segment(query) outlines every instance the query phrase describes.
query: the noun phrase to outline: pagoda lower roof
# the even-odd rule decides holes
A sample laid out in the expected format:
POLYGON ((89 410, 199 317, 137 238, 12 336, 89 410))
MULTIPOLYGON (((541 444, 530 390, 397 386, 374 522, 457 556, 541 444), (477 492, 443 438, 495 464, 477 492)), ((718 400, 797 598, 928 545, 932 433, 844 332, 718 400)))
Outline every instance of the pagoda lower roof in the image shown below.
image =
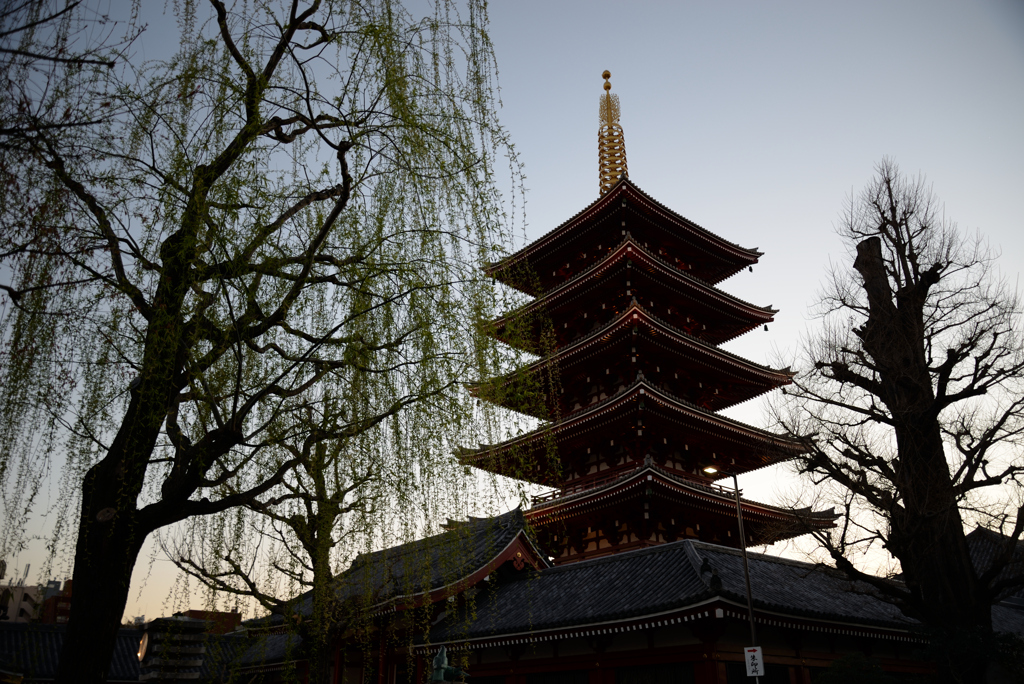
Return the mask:
POLYGON ((485 267, 485 272, 499 280, 529 294, 536 295, 546 286, 547 278, 541 273, 534 273, 534 277, 525 279, 514 275, 518 266, 534 267, 545 258, 575 249, 570 245, 586 233, 587 229, 621 207, 628 206, 700 252, 707 262, 700 269, 702 277, 710 282, 719 282, 757 262, 762 253, 755 248, 745 248, 728 241, 673 211, 644 192, 628 178, 623 178, 611 189, 577 214, 556 228, 512 255, 485 267))
MULTIPOLYGON (((544 525, 576 516, 586 509, 595 506, 605 507, 614 506, 615 500, 630 496, 637 487, 657 487, 664 492, 683 497, 689 505, 733 518, 736 514, 736 501, 734 491, 717 485, 686 479, 646 461, 631 471, 604 481, 595 481, 593 486, 582 491, 568 493, 556 492, 534 498, 534 507, 525 512, 526 518, 536 525, 544 525)), ((745 522, 755 525, 769 523, 786 524, 778 527, 779 532, 774 541, 800 535, 812 530, 830 527, 838 516, 833 510, 816 512, 809 509, 786 509, 757 502, 740 497, 745 522)))
POLYGON ((607 433, 626 439, 642 436, 644 429, 681 435, 680 441, 695 434, 704 441, 719 445, 717 451, 725 455, 727 451, 733 451, 731 467, 740 473, 766 466, 803 452, 804 448, 798 440, 772 433, 714 413, 665 392, 649 383, 640 373, 633 383, 608 398, 585 407, 557 421, 496 445, 481 445, 477 450, 462 450, 458 455, 464 463, 508 475, 512 474, 498 471, 507 456, 515 456, 515 462, 533 464, 534 472, 516 472, 515 477, 537 483, 550 485, 551 474, 544 472, 544 464, 550 462, 549 447, 569 440, 594 439, 607 433), (622 434, 624 422, 629 433, 622 434), (608 432, 609 427, 620 432, 608 432), (651 406, 644 410, 647 400, 651 406))
MULTIPOLYGON (((795 374, 788 369, 779 370, 764 366, 722 349, 674 327, 642 306, 634 300, 629 307, 606 325, 595 330, 586 336, 556 350, 552 356, 536 361, 517 373, 501 377, 490 383, 476 383, 475 390, 479 397, 491 399, 484 388, 491 383, 508 388, 528 374, 540 373, 553 365, 563 374, 571 367, 600 354, 618 337, 629 334, 635 326, 644 326, 663 349, 665 356, 680 356, 712 369, 717 373, 751 385, 751 392, 738 401, 714 406, 713 410, 717 411, 783 385, 789 384, 795 374)), ((544 419, 552 414, 537 415, 535 410, 543 407, 529 402, 520 406, 500 401, 508 408, 544 419)))
MULTIPOLYGON (((501 333, 514 319, 543 312, 557 322, 560 309, 569 307, 578 308, 578 300, 602 286, 606 286, 610 270, 628 263, 643 271, 655 281, 675 294, 671 307, 682 313, 687 307, 675 303, 684 298, 696 303, 698 307, 715 311, 727 319, 739 322, 720 333, 710 330, 703 336, 713 343, 719 344, 761 325, 773 322, 776 309, 754 305, 725 292, 702 280, 684 272, 653 254, 627 233, 627 237, 597 263, 526 305, 508 313, 494 321, 499 339, 515 346, 523 346, 501 333)), ((561 332, 556 324, 556 334, 561 332)))

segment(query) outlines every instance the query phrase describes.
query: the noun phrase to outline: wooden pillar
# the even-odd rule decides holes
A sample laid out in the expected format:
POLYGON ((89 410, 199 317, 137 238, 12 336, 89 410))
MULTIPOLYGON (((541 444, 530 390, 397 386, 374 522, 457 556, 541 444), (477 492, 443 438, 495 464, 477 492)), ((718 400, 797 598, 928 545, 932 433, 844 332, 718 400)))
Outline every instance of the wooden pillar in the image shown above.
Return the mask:
POLYGON ((377 668, 377 684, 387 684, 387 641, 384 621, 382 619, 379 634, 379 654, 377 668))
POLYGON ((709 658, 701 662, 694 663, 695 684, 727 684, 727 675, 725 663, 714 659, 709 658))

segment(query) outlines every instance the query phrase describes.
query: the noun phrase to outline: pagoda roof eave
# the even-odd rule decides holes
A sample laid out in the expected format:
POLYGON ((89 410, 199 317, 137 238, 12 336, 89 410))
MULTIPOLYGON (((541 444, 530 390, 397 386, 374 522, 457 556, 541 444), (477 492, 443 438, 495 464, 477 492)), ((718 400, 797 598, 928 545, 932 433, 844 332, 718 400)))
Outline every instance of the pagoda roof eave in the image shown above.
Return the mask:
MULTIPOLYGON (((524 512, 527 519, 533 521, 543 517, 555 516, 567 509, 580 507, 597 500, 605 502, 618 491, 622 491, 642 483, 659 485, 683 491, 688 495, 723 507, 731 512, 735 510, 735 499, 733 493, 715 485, 708 485, 683 478, 651 463, 643 463, 631 472, 587 490, 549 499, 524 512)), ((799 520, 808 526, 822 529, 830 526, 838 516, 833 510, 816 512, 809 509, 786 509, 740 497, 744 515, 781 520, 799 520)))
POLYGON ((551 245, 570 232, 590 216, 616 201, 623 193, 633 193, 647 202, 656 210, 683 230, 686 234, 727 253, 746 265, 753 265, 764 254, 756 248, 745 248, 729 241, 682 216, 647 194, 628 178, 622 178, 613 188, 572 217, 544 235, 518 251, 496 262, 492 262, 484 266, 485 273, 493 276, 530 257, 551 245))
POLYGON ((767 442, 781 451, 787 451, 794 455, 802 453, 803 447, 797 440, 763 430, 734 419, 719 415, 652 386, 646 381, 641 372, 634 383, 611 396, 588 406, 561 419, 547 424, 496 445, 482 445, 476 449, 463 449, 456 452, 461 461, 469 465, 493 455, 498 451, 524 446, 543 440, 547 434, 553 431, 558 433, 618 409, 636 397, 643 396, 698 420, 720 428, 736 437, 756 440, 762 443, 767 442))
MULTIPOLYGON (((788 384, 797 373, 788 369, 776 369, 758 364, 750 360, 708 343, 673 326, 651 312, 634 300, 628 308, 606 325, 573 342, 557 349, 551 357, 539 359, 525 367, 523 371, 529 373, 537 372, 553 362, 560 362, 592 347, 619 328, 633 325, 632 321, 643 321, 666 336, 674 337, 675 341, 710 358, 730 365, 740 371, 759 375, 772 384, 788 384)), ((506 384, 513 376, 508 374, 501 379, 506 384)), ((483 383, 477 382, 473 386, 478 386, 483 383)))
POLYGON ((568 293, 586 284, 595 282, 595 277, 621 260, 639 256, 677 281, 735 311, 744 313, 757 320, 754 325, 771 322, 778 311, 770 306, 762 307, 743 300, 719 289, 713 285, 680 270, 652 254, 628 234, 625 239, 602 259, 564 283, 538 297, 529 303, 510 312, 494 320, 492 324, 499 328, 515 318, 540 309, 550 307, 554 301, 563 297, 568 293))

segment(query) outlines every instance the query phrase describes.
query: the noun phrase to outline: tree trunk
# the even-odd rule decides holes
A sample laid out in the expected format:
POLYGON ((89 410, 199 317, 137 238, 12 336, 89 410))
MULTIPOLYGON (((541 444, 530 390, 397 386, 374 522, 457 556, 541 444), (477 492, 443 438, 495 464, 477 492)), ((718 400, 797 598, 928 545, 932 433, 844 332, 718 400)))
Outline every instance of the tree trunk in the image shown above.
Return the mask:
POLYGON ((888 543, 890 552, 900 561, 907 585, 916 604, 908 607, 930 626, 940 629, 978 628, 991 632, 991 608, 979 586, 966 541, 959 507, 942 441, 936 400, 924 347, 925 334, 923 308, 930 287, 938 280, 938 274, 929 269, 894 292, 882 253, 880 239, 875 237, 859 242, 854 266, 863 278, 869 306, 868 322, 857 331, 875 366, 880 386, 879 398, 886 404, 893 422, 898 454, 893 463, 897 487, 903 497, 889 513, 891 527, 888 543))
POLYGON ((133 569, 145 536, 138 528, 134 510, 135 498, 130 496, 125 509, 113 513, 103 504, 125 498, 119 482, 113 478, 104 476, 110 468, 101 463, 90 470, 83 487, 83 502, 75 558, 71 612, 61 652, 56 681, 60 684, 105 682, 112 658, 115 642, 127 601, 133 569))
MULTIPOLYGON (((183 344, 181 307, 188 284, 187 272, 195 251, 194 237, 197 212, 193 211, 189 222, 160 246, 164 269, 153 302, 154 318, 149 322, 141 367, 120 427, 104 458, 89 470, 82 484, 82 505, 73 576, 73 599, 56 681, 60 684, 76 682, 104 682, 128 595, 132 572, 144 539, 152 529, 141 528, 137 501, 145 481, 146 471, 170 403, 177 390, 176 375, 184 365, 187 344, 183 344)), ((174 470, 180 470, 185 464, 175 463, 174 470)))
POLYGON ((73 595, 68 627, 63 643, 56 681, 60 684, 105 681, 128 595, 133 568, 146 536, 151 530, 140 527, 137 500, 144 482, 145 470, 162 422, 160 394, 135 388, 120 428, 105 457, 90 469, 83 481, 81 511, 73 575, 73 595))
POLYGON ((328 678, 331 661, 330 655, 333 614, 334 598, 331 594, 331 577, 328 553, 314 559, 314 571, 313 578, 311 628, 307 632, 310 643, 306 645, 310 664, 310 684, 329 684, 328 678))
POLYGON ((317 446, 312 473, 320 500, 317 504, 317 510, 310 517, 310 528, 315 536, 308 540, 306 550, 313 568, 312 608, 310 629, 306 632, 311 642, 306 645, 310 666, 310 684, 329 684, 329 676, 332 658, 333 636, 338 633, 338 619, 337 602, 330 563, 330 556, 334 543, 332 536, 334 525, 339 515, 336 504, 328 500, 325 477, 322 466, 322 447, 317 446))
POLYGON ((906 473, 903 488, 905 506, 892 515, 889 541, 890 551, 900 560, 907 587, 915 597, 915 610, 927 625, 941 629, 979 628, 987 632, 991 631, 991 607, 978 584, 977 574, 972 564, 958 504, 949 477, 941 442, 936 435, 937 445, 904 445, 914 439, 900 436, 898 431, 897 439, 900 443, 900 469, 906 473), (938 473, 945 477, 926 477, 925 472, 938 473))

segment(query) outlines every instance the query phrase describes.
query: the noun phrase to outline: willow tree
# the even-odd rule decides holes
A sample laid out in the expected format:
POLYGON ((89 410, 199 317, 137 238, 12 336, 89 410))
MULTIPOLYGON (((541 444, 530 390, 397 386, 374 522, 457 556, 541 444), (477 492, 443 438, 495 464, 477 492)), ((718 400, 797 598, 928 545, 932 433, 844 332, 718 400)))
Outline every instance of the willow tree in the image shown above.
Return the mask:
MULTIPOLYGON (((821 331, 805 344, 802 369, 777 408, 780 426, 803 440, 807 452, 796 461, 800 470, 814 480, 817 492, 834 491, 847 514, 839 528, 814 533, 838 567, 944 637, 971 631, 992 643, 992 605, 1024 585, 1024 572, 1018 545, 1024 531, 1024 511, 1018 494, 1024 472, 1024 336, 1020 296, 995 271, 995 257, 980 237, 969 237, 947 220, 924 181, 905 178, 893 162, 885 160, 863 194, 851 200, 838 229, 851 251, 849 263, 837 267, 820 300, 821 331), (881 548, 898 562, 901 583, 859 570, 858 557, 871 547, 881 548), (977 541, 988 547, 971 549, 964 529, 969 523, 983 527, 977 541)), ((962 648, 971 638, 951 638, 948 646, 962 648)), ((963 659, 968 671, 978 663, 963 659)))
MULTIPOLYGON (((230 4, 211 0, 177 5, 178 49, 164 60, 143 63, 90 48, 104 64, 33 62, 33 49, 8 54, 8 106, 0 149, 0 231, 4 303, 0 445, 0 483, 5 498, 4 551, 25 540, 21 522, 40 504, 40 478, 62 466, 55 535, 74 538, 75 600, 61 657, 59 681, 100 681, 104 678, 138 554, 147 536, 168 525, 263 500, 303 465, 303 445, 343 444, 386 425, 408 425, 410 410, 455 426, 470 412, 458 381, 491 374, 481 366, 493 360, 476 323, 489 317, 490 288, 478 278, 478 265, 507 243, 508 224, 494 180, 501 167, 515 174, 506 139, 495 119, 494 68, 483 3, 437 1, 421 16, 389 0, 230 4), (72 117, 76 126, 54 126, 72 117)), ((28 32, 22 45, 49 44, 54 33, 28 32)), ((76 22, 84 7, 75 7, 60 21, 76 22)), ((126 35, 132 35, 139 17, 125 17, 126 35)), ((407 441, 392 443, 416 459, 407 441)))

